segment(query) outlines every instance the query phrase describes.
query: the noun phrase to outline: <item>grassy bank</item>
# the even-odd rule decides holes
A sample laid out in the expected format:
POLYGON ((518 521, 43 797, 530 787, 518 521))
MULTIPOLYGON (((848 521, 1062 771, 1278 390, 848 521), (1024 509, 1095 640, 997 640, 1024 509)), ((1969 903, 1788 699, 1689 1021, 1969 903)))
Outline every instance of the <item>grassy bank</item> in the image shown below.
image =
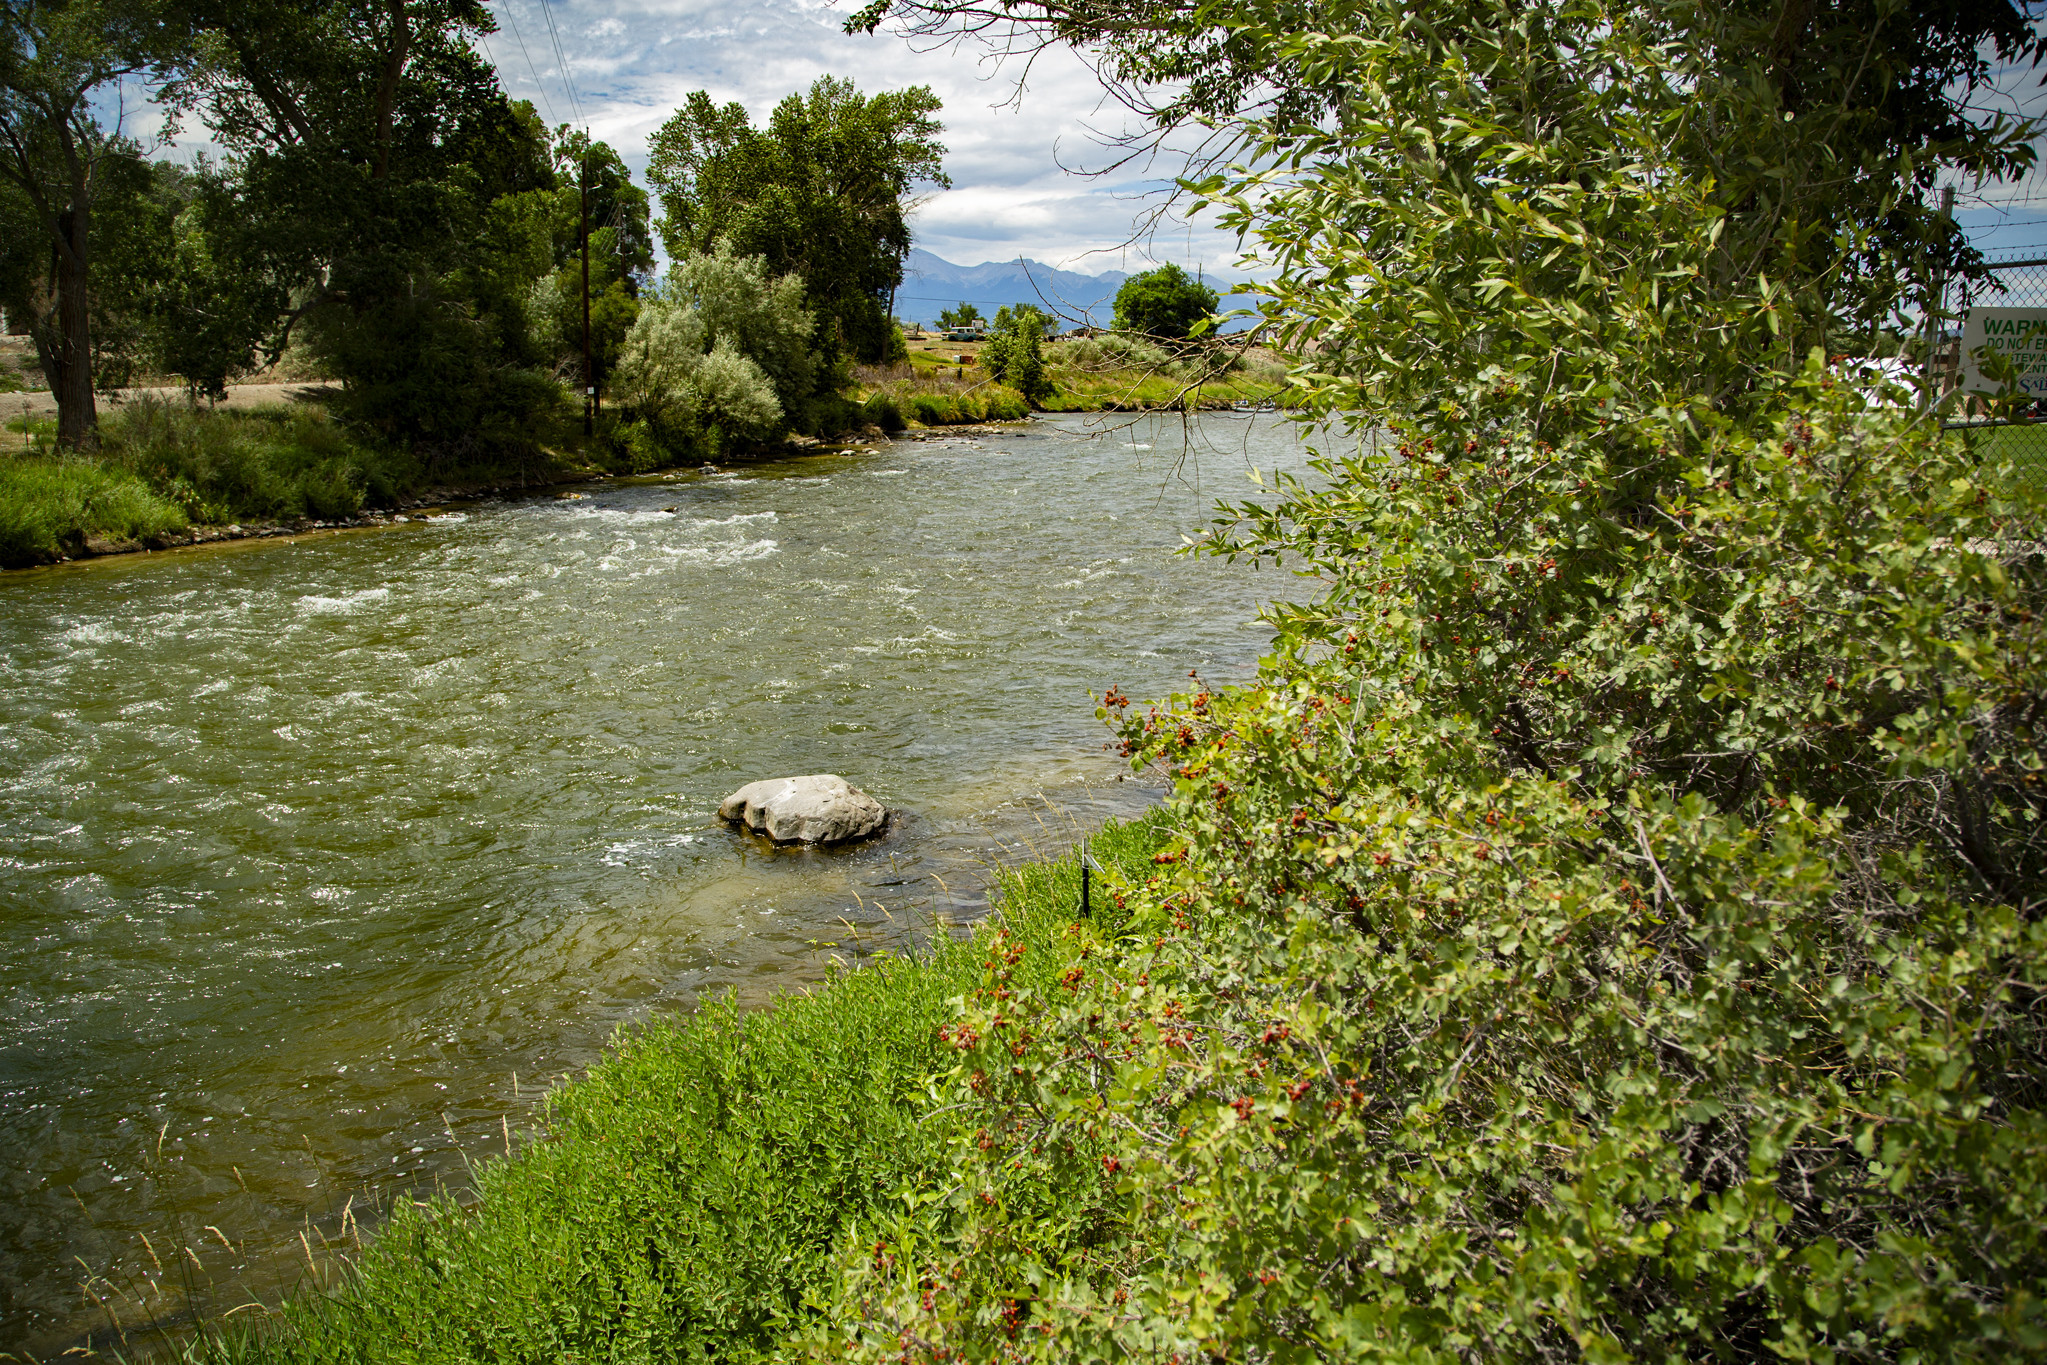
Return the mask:
MULTIPOLYGON (((1113 334, 1047 344, 1043 353, 1052 391, 1036 405, 1045 412, 1077 412, 1178 410, 1289 403, 1286 365, 1277 354, 1259 349, 1243 355, 1205 349, 1177 355, 1149 342, 1113 334)), ((907 361, 891 366, 859 367, 854 377, 873 414, 884 411, 918 427, 1022 419, 1031 407, 1022 394, 994 381, 979 362, 980 346, 968 343, 942 351, 912 350, 907 361)))
POLYGON ((1042 403, 1047 411, 1135 411, 1213 408, 1247 404, 1285 404, 1289 399, 1284 359, 1261 348, 1239 356, 1224 350, 1198 350, 1178 356, 1147 342, 1115 335, 1057 343, 1046 348, 1045 358, 1054 393, 1042 403))
POLYGON ((7 429, 22 436, 22 444, 0 453, 0 567, 19 567, 113 549, 174 543, 197 527, 349 521, 369 509, 395 507, 428 490, 551 481, 582 469, 582 457, 569 445, 564 455, 540 446, 524 451, 426 459, 365 439, 317 405, 297 404, 241 410, 211 410, 146 399, 110 412, 100 423, 98 449, 86 454, 57 451, 54 420, 13 420, 7 429))
POLYGON ((940 366, 925 364, 900 364, 889 367, 858 367, 855 375, 867 420, 885 431, 897 431, 909 426, 932 427, 974 424, 993 421, 1022 421, 1030 416, 1031 406, 1021 393, 994 381, 977 366, 940 366))
MULTIPOLYGON (((849 1256, 856 1262, 908 1198, 940 1198, 964 1116, 929 1099, 958 1055, 940 1030, 956 1016, 956 1001, 981 989, 1052 989, 1071 964, 1115 931, 1098 888, 1095 919, 1077 924, 1078 866, 1072 857, 1003 875, 998 914, 964 941, 944 941, 923 956, 882 959, 751 1014, 723 1004, 621 1037, 609 1059, 551 1098, 540 1135, 515 1157, 479 1167, 472 1207, 443 1198, 424 1208, 402 1207, 333 1296, 302 1298, 268 1323, 209 1337, 182 1349, 193 1359, 226 1361, 755 1359, 816 1328, 849 1256)), ((1160 844, 1156 818, 1102 831, 1092 846, 1098 860, 1135 876, 1160 844)))
POLYGON ((33 454, 0 460, 0 567, 14 567, 45 562, 81 552, 94 542, 158 542, 187 530, 190 522, 183 509, 128 471, 88 459, 33 454))

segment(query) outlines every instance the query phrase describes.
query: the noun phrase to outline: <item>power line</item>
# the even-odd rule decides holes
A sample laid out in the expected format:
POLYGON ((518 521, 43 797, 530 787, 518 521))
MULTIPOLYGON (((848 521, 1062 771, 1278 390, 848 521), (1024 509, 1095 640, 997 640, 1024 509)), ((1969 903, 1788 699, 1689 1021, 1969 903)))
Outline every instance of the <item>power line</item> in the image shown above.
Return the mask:
POLYGON ((517 24, 513 0, 503 0, 505 12, 535 85, 536 93, 540 99, 550 125, 558 121, 554 114, 543 83, 541 82, 517 24))
POLYGON ((581 123, 587 138, 589 132, 588 120, 582 109, 570 76, 566 56, 552 12, 552 7, 547 0, 540 0, 541 7, 546 18, 558 64, 558 69, 574 118, 581 123))

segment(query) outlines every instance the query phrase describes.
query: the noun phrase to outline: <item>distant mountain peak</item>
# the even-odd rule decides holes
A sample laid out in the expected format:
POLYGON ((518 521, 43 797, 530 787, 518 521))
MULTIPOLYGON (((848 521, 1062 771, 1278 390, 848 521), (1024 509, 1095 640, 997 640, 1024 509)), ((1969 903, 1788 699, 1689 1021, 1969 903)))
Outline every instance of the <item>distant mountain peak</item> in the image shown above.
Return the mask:
POLYGON ((939 312, 967 301, 990 317, 998 307, 1025 302, 1047 307, 1071 323, 1090 318, 1098 325, 1107 325, 1116 292, 1128 275, 1118 270, 1091 275, 1059 269, 1024 257, 970 266, 957 265, 921 248, 912 248, 905 262, 905 279, 897 294, 895 313, 904 318, 934 322, 939 312))

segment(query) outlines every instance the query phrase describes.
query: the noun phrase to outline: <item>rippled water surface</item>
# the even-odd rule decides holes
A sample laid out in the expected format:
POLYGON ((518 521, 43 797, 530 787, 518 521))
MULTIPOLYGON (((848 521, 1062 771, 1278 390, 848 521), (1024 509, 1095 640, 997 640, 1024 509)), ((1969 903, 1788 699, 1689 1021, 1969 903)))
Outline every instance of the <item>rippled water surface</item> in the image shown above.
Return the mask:
POLYGON ((274 1294, 369 1208, 462 1173, 462 1154, 502 1149, 547 1083, 593 1060, 613 1027, 729 987, 755 999, 864 952, 979 913, 986 866, 1144 801, 1104 752, 1088 691, 1160 695, 1198 666, 1209 679, 1243 676, 1265 639, 1252 614, 1291 580, 1170 553, 1219 495, 1240 496, 1245 468, 1300 467, 1290 433, 1268 419, 1212 417, 1184 459, 1178 419, 1099 433, 1077 421, 593 489, 583 499, 492 502, 391 529, 314 536, 0 576, 0 1236, 0 1349, 52 1354, 109 1325, 174 1320, 197 1285, 204 1313, 274 1294), (836 771, 905 813, 886 840, 847 853, 775 853, 715 825, 716 802, 745 779, 836 771))

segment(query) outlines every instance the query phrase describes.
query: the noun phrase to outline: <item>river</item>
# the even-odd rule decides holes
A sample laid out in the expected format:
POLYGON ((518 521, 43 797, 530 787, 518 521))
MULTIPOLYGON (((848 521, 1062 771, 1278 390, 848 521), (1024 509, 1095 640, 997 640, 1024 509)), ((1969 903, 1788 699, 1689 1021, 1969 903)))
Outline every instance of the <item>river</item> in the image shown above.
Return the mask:
POLYGON ((733 988, 749 1001, 983 914, 987 870, 1154 799, 1120 774, 1088 695, 1115 683, 1137 698, 1249 674, 1267 637, 1252 617, 1291 577, 1172 553, 1219 497, 1244 495, 1246 468, 1302 470, 1303 454, 1283 421, 1213 414, 1196 420, 1188 449, 1179 417, 1112 426, 1069 416, 1019 428, 592 487, 582 497, 489 501, 397 526, 137 556, 0 576, 0 1109, 0 1349, 33 1356, 274 1298, 297 1279, 327 1274, 330 1254, 392 1200, 463 1179, 464 1162, 513 1144, 545 1087, 593 1062, 613 1028, 733 988), (776 852, 715 825, 717 801, 748 779, 838 772, 904 813, 886 839, 848 852, 776 852))

